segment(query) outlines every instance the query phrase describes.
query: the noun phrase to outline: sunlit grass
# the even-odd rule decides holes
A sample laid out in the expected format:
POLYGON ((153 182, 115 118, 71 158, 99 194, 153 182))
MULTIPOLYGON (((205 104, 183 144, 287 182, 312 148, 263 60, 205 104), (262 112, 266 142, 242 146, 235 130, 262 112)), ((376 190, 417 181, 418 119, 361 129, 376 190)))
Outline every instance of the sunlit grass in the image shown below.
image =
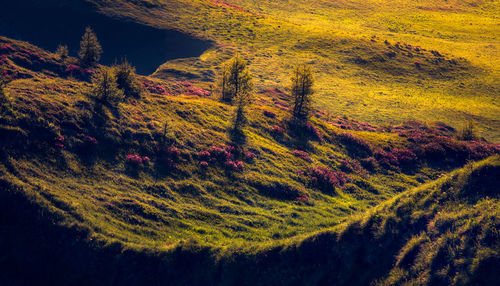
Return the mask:
MULTIPOLYGON (((154 9, 155 13, 146 16, 139 13, 137 17, 155 24, 179 29, 217 41, 219 49, 201 57, 201 62, 210 59, 205 66, 195 67, 189 61, 172 66, 180 70, 213 69, 210 65, 220 65, 231 53, 238 52, 244 54, 250 61, 252 72, 258 76, 257 88, 279 87, 287 88, 289 84, 289 72, 294 64, 309 63, 316 73, 317 106, 329 111, 379 123, 400 122, 411 119, 430 120, 441 120, 458 128, 470 119, 476 122, 484 137, 498 141, 500 134, 498 130, 500 111, 495 95, 499 93, 499 45, 498 20, 495 16, 500 10, 498 1, 477 1, 344 1, 264 1, 230 0, 226 1, 253 13, 248 13, 221 7, 205 1, 162 1, 165 6, 154 9), (444 71, 441 76, 429 76, 411 69, 412 61, 398 59, 390 63, 380 63, 373 69, 351 62, 357 56, 368 57, 386 52, 384 40, 392 44, 403 42, 429 50, 436 50, 452 59, 464 58, 471 65, 463 70, 444 71), (386 74, 393 68, 402 68, 408 71, 398 76, 386 74)), ((112 8, 116 12, 122 9, 112 8)))

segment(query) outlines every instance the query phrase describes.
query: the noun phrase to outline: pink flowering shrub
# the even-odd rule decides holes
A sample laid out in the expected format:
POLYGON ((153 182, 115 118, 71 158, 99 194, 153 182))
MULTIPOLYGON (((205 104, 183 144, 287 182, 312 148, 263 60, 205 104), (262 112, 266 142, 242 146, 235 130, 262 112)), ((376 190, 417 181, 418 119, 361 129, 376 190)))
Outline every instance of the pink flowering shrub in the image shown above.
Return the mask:
POLYGON ((291 153, 295 156, 302 159, 307 162, 312 162, 312 160, 307 152, 299 150, 295 150, 291 153))
POLYGON ((0 55, 0 65, 4 65, 8 64, 8 59, 6 55, 0 55))
POLYGON ((379 163, 380 164, 386 167, 394 166, 398 166, 400 164, 399 163, 396 157, 392 152, 383 150, 381 149, 379 149, 374 152, 375 159, 376 158, 379 163))
POLYGON ((93 146, 98 145, 98 140, 96 138, 89 136, 85 136, 84 138, 84 142, 89 145, 93 146))
POLYGON ((198 154, 198 158, 199 156, 200 160, 204 160, 206 161, 210 160, 211 156, 211 153, 207 151, 200 151, 198 154))
POLYGON ((65 137, 61 135, 59 135, 56 139, 55 146, 58 148, 65 148, 64 141, 65 143, 65 137))
POLYGON ((44 59, 36 53, 26 50, 21 50, 21 52, 14 54, 12 57, 13 60, 20 65, 26 67, 30 67, 34 65, 37 65, 45 62, 45 59, 44 59))
POLYGON ((170 96, 171 95, 164 86, 161 86, 161 85, 148 80, 143 80, 142 82, 142 86, 148 91, 151 93, 157 94, 170 96))
POLYGON ((360 174, 364 174, 365 172, 359 161, 352 159, 346 158, 348 159, 343 159, 339 162, 341 163, 340 168, 342 171, 347 172, 360 174))
POLYGON ((276 118, 277 114, 276 116, 276 113, 272 112, 273 111, 264 110, 263 114, 265 114, 263 115, 269 118, 276 118))
POLYGON ((126 161, 127 165, 138 168, 139 167, 142 165, 143 161, 142 157, 136 154, 128 154, 126 157, 126 161))
POLYGON ((250 151, 245 151, 244 154, 244 158, 249 161, 253 161, 257 156, 256 154, 250 151))
POLYGON ((309 197, 305 194, 301 194, 295 199, 299 202, 302 202, 307 203, 309 201, 309 197))
POLYGON ((277 137, 282 137, 284 135, 285 131, 285 129, 277 125, 276 125, 271 128, 271 134, 277 137))
POLYGON ((210 96, 210 92, 207 90, 200 88, 199 88, 192 86, 187 86, 185 90, 186 95, 198 96, 199 97, 206 97, 210 96))
POLYGON ((168 165, 169 167, 173 167, 179 162, 181 155, 181 153, 179 149, 175 147, 171 146, 166 146, 164 147, 159 149, 159 160, 164 164, 168 165))
POLYGON ((225 162, 225 164, 226 168, 233 171, 242 172, 244 168, 244 164, 242 161, 234 160, 236 161, 230 160, 229 160, 225 162))
POLYGON ((209 163, 205 161, 201 161, 200 164, 201 167, 203 168, 207 168, 209 165, 209 163))
POLYGON ((374 154, 376 158, 380 165, 387 167, 394 166, 394 167, 409 166, 416 164, 418 161, 418 156, 412 151, 408 149, 398 149, 397 148, 387 151, 380 149, 376 150, 374 154))
POLYGON ((136 171, 140 168, 147 166, 150 164, 151 160, 148 156, 141 157, 140 155, 136 154, 128 154, 125 159, 125 163, 127 167, 130 170, 136 171))
POLYGON ((318 128, 313 125, 309 122, 307 122, 305 128, 306 126, 306 132, 315 140, 322 141, 323 139, 323 137, 321 133, 318 128))
POLYGON ((2 44, 4 45, 0 45, 0 53, 4 54, 5 53, 10 53, 16 50, 11 46, 13 45, 7 44, 2 44))
POLYGON ((41 56, 37 53, 26 49, 21 50, 21 52, 25 54, 32 62, 39 63, 43 63, 47 61, 41 56))
POLYGON ((74 77, 81 78, 90 78, 90 77, 93 73, 93 71, 89 69, 86 69, 76 65, 71 64, 69 65, 68 65, 65 72, 67 72, 65 73, 74 77))
POLYGON ((350 119, 349 119, 342 117, 337 117, 334 122, 329 117, 324 115, 322 113, 324 120, 329 122, 333 125, 339 128, 346 130, 367 131, 371 132, 375 132, 380 130, 380 127, 374 126, 369 123, 361 121, 357 121, 350 119))
POLYGON ((230 146, 219 147, 217 146, 211 146, 208 151, 211 155, 211 160, 221 163, 224 163, 228 161, 233 160, 234 156, 232 153, 234 151, 234 147, 230 146))
POLYGON ((308 178, 309 182, 311 186, 317 188, 326 193, 331 193, 335 192, 335 188, 343 185, 350 181, 350 179, 345 173, 341 172, 334 172, 327 168, 321 167, 309 167, 304 173, 308 178))
POLYGON ((342 133, 338 135, 339 140, 344 144, 349 152, 356 155, 360 156, 364 156, 372 154, 372 148, 370 144, 365 140, 354 135, 350 133, 342 133))
POLYGON ((417 147, 417 152, 421 157, 431 161, 450 160, 462 163, 468 160, 477 160, 485 158, 492 155, 500 153, 500 145, 486 142, 470 141, 461 141, 451 138, 439 136, 425 141, 426 143, 417 147))
POLYGON ((397 149, 397 148, 390 151, 393 153, 397 160, 400 165, 407 165, 405 166, 411 165, 417 163, 418 159, 417 155, 411 150, 407 149, 397 149))
MULTIPOLYGON (((206 151, 202 151, 198 153, 198 158, 202 167, 208 167, 209 163, 212 162, 220 166, 224 166, 228 170, 241 172, 244 168, 244 163, 241 161, 235 159, 235 153, 236 151, 234 147, 229 145, 224 146, 212 146, 206 151)), ((251 160, 257 156, 254 153, 247 151, 243 153, 244 158, 251 160)))

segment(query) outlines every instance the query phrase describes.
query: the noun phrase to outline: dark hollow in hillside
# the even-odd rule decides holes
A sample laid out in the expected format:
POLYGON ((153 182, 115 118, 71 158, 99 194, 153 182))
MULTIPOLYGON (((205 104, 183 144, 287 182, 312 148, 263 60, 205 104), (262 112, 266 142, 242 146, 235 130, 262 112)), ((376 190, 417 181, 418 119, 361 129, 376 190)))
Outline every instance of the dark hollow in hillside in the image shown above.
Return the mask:
POLYGON ((30 42, 45 49, 54 51, 59 44, 67 44, 71 55, 76 57, 79 47, 79 42, 86 26, 91 26, 96 33, 103 47, 104 52, 101 59, 101 63, 109 65, 125 57, 137 68, 137 73, 145 75, 153 73, 158 66, 169 60, 178 58, 195 57, 199 56, 210 46, 210 42, 197 39, 177 31, 156 29, 152 27, 128 21, 108 17, 102 14, 97 13, 95 8, 82 0, 64 1, 44 1, 22 0, 12 1, 0 0, 0 35, 30 42))

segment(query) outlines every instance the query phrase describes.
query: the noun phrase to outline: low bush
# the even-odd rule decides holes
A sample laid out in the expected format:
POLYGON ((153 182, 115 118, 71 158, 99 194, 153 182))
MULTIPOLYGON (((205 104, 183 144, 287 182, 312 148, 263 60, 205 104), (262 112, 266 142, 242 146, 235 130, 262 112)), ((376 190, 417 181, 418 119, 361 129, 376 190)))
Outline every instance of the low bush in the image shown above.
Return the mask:
POLYGON ((299 150, 294 150, 292 153, 294 156, 302 159, 307 162, 312 162, 312 160, 307 152, 299 150))
POLYGON ((236 161, 230 160, 229 160, 225 162, 225 166, 228 170, 233 171, 242 172, 244 168, 244 164, 242 161, 234 160, 236 161))
POLYGON ((321 141, 323 140, 323 137, 319 129, 313 125, 309 122, 308 121, 305 125, 306 131, 310 137, 314 140, 321 141))
POLYGON ((83 68, 79 66, 72 64, 71 64, 67 66, 65 71, 67 75, 71 76, 75 78, 82 79, 89 79, 93 73, 93 71, 89 69, 83 68))
POLYGON ((200 88, 192 86, 189 86, 185 88, 185 91, 186 95, 202 97, 207 97, 211 95, 210 91, 200 88))
POLYGON ((140 98, 142 91, 142 87, 135 74, 135 69, 127 60, 123 60, 120 64, 114 66, 113 68, 114 74, 118 88, 122 91, 125 97, 129 97, 140 98))
POLYGON ((140 156, 136 154, 128 154, 126 157, 126 161, 125 161, 127 165, 134 168, 138 168, 142 166, 143 162, 143 158, 140 156))
POLYGON ((380 149, 376 150, 374 154, 379 164, 385 167, 390 167, 392 166, 397 168, 402 167, 408 167, 417 163, 418 161, 418 156, 412 151, 408 149, 400 149, 396 148, 388 151, 380 149))
POLYGON ((304 194, 300 194, 300 195, 296 197, 296 199, 298 202, 302 202, 306 203, 309 202, 309 196, 308 196, 304 194))
POLYGON ((232 152, 234 151, 234 147, 228 145, 223 147, 213 146, 209 148, 208 152, 210 155, 210 159, 213 161, 220 163, 224 163, 226 162, 234 159, 234 156, 232 152))
POLYGON ((276 113, 272 112, 273 111, 264 110, 263 114, 265 114, 263 115, 269 118, 276 118, 277 114, 276 116, 276 113))
POLYGON ((364 157, 366 157, 372 154, 372 146, 365 140, 356 136, 351 133, 341 133, 337 135, 340 141, 346 148, 348 152, 355 156, 364 157))
POLYGON ((55 142, 55 146, 58 148, 65 148, 65 137, 61 135, 60 135, 56 137, 55 142))
POLYGON ((303 173, 307 178, 308 182, 311 186, 320 190, 326 193, 331 194, 335 192, 336 187, 340 187, 350 181, 350 178, 343 172, 334 172, 327 168, 323 167, 310 167, 303 173))
POLYGON ((364 158, 360 160, 361 165, 367 170, 372 171, 373 171, 376 169, 378 164, 376 159, 372 156, 373 157, 364 158))
POLYGON ((167 88, 159 84, 152 81, 147 80, 143 80, 142 83, 142 87, 151 93, 156 94, 171 96, 171 93, 168 92, 167 88))
POLYGON ((116 104, 123 99, 123 91, 118 88, 116 81, 116 77, 108 69, 104 68, 93 75, 92 80, 92 84, 90 89, 87 94, 92 98, 99 102, 107 104, 116 104))
POLYGON ((250 151, 246 150, 243 154, 245 159, 246 160, 250 162, 252 162, 257 156, 258 155, 250 151))
POLYGON ((270 131, 273 136, 278 137, 283 137, 285 133, 285 129, 277 125, 276 125, 272 127, 270 131))
POLYGON ((345 172, 360 174, 364 174, 365 172, 361 164, 358 160, 352 159, 346 158, 348 159, 344 159, 340 160, 341 166, 340 164, 340 169, 345 172))
POLYGON ((181 156, 181 152, 178 148, 171 146, 163 146, 165 147, 160 147, 158 151, 159 151, 158 158, 161 163, 164 164, 168 165, 169 167, 173 167, 178 163, 179 163, 181 156))

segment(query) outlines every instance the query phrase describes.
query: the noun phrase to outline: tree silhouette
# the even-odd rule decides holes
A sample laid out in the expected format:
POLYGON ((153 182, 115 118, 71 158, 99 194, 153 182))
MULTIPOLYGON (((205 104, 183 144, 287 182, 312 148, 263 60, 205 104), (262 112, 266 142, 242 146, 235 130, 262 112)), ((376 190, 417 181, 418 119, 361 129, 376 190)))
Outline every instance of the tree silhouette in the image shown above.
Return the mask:
POLYGON ((219 84, 221 91, 221 99, 226 102, 232 103, 235 98, 239 98, 238 103, 239 105, 245 103, 249 97, 249 94, 252 88, 251 76, 247 68, 247 64, 243 59, 236 55, 229 63, 224 66, 221 76, 219 84))
POLYGON ((304 65, 300 65, 295 68, 292 74, 291 81, 291 91, 293 102, 293 107, 292 114, 294 119, 302 123, 306 122, 309 118, 310 114, 312 110, 312 95, 314 92, 312 87, 314 82, 311 70, 308 66, 304 65))
POLYGON ((81 65, 85 67, 92 67, 97 65, 100 59, 102 52, 102 48, 95 34, 91 28, 87 27, 85 32, 81 39, 80 46, 79 56, 81 65))
POLYGON ((140 98, 142 91, 141 85, 137 79, 135 72, 135 68, 125 59, 119 64, 114 66, 113 71, 114 69, 114 74, 116 78, 118 88, 122 90, 126 98, 127 97, 133 97, 140 98))
POLYGON ((114 74, 107 69, 103 68, 94 74, 92 81, 92 86, 89 92, 90 97, 94 98, 98 101, 104 103, 115 103, 119 101, 123 98, 123 93, 118 87, 114 74))

